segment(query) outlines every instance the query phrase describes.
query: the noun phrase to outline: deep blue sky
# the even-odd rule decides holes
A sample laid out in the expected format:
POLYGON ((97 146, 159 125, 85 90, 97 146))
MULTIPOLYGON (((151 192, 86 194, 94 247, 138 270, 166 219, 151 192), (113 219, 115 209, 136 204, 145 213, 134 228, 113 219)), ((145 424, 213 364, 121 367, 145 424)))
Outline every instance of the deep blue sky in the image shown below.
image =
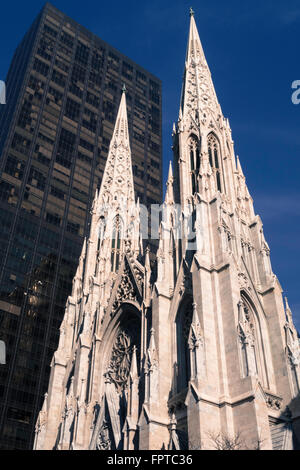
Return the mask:
MULTIPOLYGON (((300 0, 279 1, 262 0, 192 0, 197 25, 224 115, 230 119, 236 151, 240 157, 249 188, 254 200, 256 212, 261 215, 267 240, 270 244, 273 268, 289 298, 297 326, 300 330, 300 294, 299 290, 300 268, 300 187, 299 182, 300 158, 300 105, 296 106, 291 103, 291 85, 294 80, 300 80, 299 59, 300 27, 300 0)), ((52 0, 55 6, 160 78, 163 83, 163 115, 164 169, 165 177, 171 153, 171 138, 172 122, 177 119, 188 29, 190 0, 132 0, 96 1, 52 0)), ((15 48, 45 2, 28 0, 24 1, 1 2, 0 39, 1 48, 0 65, 0 79, 4 79, 15 48)))

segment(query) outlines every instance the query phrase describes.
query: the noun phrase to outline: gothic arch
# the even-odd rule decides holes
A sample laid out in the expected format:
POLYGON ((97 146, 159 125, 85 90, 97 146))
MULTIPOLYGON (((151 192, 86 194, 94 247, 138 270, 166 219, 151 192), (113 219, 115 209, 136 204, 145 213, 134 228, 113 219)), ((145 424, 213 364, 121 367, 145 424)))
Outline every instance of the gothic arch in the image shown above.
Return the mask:
POLYGON ((120 305, 113 319, 108 324, 102 337, 102 347, 100 352, 102 359, 101 363, 106 365, 107 367, 113 347, 120 331, 125 330, 132 334, 132 339, 134 339, 137 344, 136 345, 138 349, 140 348, 141 330, 141 313, 140 308, 137 302, 127 301, 120 305))
POLYGON ((194 134, 190 134, 190 135, 187 141, 188 142, 189 160, 191 179, 192 192, 194 195, 197 191, 197 176, 200 169, 201 161, 201 144, 199 138, 194 134))
POLYGON ((98 271, 99 267, 100 258, 100 254, 103 247, 104 240, 106 235, 106 231, 107 225, 104 215, 101 215, 98 220, 97 229, 97 244, 96 261, 95 265, 94 276, 97 276, 98 271))
POLYGON ((175 391, 179 393, 187 388, 191 373, 190 356, 188 341, 193 315, 193 301, 191 295, 186 295, 182 300, 179 306, 175 320, 175 346, 174 350, 175 354, 174 372, 175 386, 175 391))
POLYGON ((238 335, 240 350, 240 359, 242 374, 245 377, 249 375, 257 375, 263 386, 270 389, 270 379, 273 383, 273 372, 272 361, 269 346, 269 342, 268 331, 265 316, 259 307, 256 307, 255 303, 247 291, 242 290, 240 296, 240 301, 238 305, 238 335))
MULTIPOLYGON (((105 430, 105 434, 110 436, 108 440, 111 446, 110 449, 122 450, 124 445, 122 431, 126 418, 128 406, 127 399, 127 393, 129 389, 129 375, 132 363, 133 355, 136 355, 137 374, 140 375, 141 335, 141 311, 131 302, 124 302, 118 309, 114 317, 108 325, 102 337, 102 343, 98 352, 98 359, 94 364, 101 364, 100 370, 96 371, 99 376, 97 396, 97 401, 102 404, 97 418, 98 426, 100 430, 105 430)), ((141 403, 138 395, 133 398, 140 410, 141 403)), ((98 438, 102 436, 99 430, 98 438)))
POLYGON ((191 294, 184 294, 183 298, 173 306, 174 310, 169 319, 173 327, 172 335, 173 341, 172 355, 173 359, 173 373, 172 390, 170 394, 169 409, 170 415, 174 416, 177 422, 175 435, 181 442, 180 449, 188 449, 188 426, 187 409, 185 403, 186 396, 188 388, 188 384, 191 378, 190 350, 189 347, 189 337, 193 316, 193 300, 191 294))
POLYGON ((112 272, 117 272, 120 266, 122 249, 124 240, 124 223, 122 218, 118 213, 114 218, 112 222, 112 227, 111 250, 111 266, 112 272))
POLYGON ((208 154, 210 165, 214 174, 217 189, 221 192, 224 192, 224 176, 223 161, 220 140, 214 132, 210 132, 207 137, 207 142, 208 154))

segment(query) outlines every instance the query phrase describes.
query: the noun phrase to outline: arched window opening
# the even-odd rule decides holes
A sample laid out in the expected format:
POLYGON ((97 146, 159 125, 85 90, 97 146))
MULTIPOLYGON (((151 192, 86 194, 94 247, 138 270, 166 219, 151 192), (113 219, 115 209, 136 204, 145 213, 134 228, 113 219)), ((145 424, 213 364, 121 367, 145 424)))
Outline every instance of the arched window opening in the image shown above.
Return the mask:
POLYGON ((190 139, 189 143, 190 157, 190 166, 192 182, 192 192, 195 193, 197 192, 197 176, 199 172, 201 163, 200 150, 200 145, 199 141, 197 137, 193 135, 190 139))
POLYGON ((197 192, 197 182, 195 173, 192 173, 192 190, 193 194, 197 192))
POLYGON ((258 362, 257 358, 258 354, 257 347, 257 334, 256 330, 255 325, 254 315, 249 304, 243 296, 238 305, 239 311, 239 325, 238 329, 240 349, 240 353, 242 373, 243 377, 254 376, 258 376, 258 362))
POLYGON ((214 174, 218 191, 222 192, 221 170, 220 163, 221 154, 220 153, 220 148, 219 143, 215 135, 211 133, 208 137, 208 149, 209 161, 214 174))
POLYGON ((191 228, 190 226, 191 231, 190 235, 189 244, 195 244, 196 242, 196 210, 193 210, 192 214, 191 215, 191 228))
POLYGON ((254 249, 250 242, 242 239, 241 243, 243 258, 246 265, 253 280, 255 281, 255 264, 254 253, 254 249))
POLYGON ((118 394, 122 395, 123 391, 128 389, 128 376, 129 376, 133 352, 135 352, 137 361, 138 372, 139 374, 140 348, 140 320, 136 315, 129 310, 127 311, 124 307, 124 313, 122 321, 117 329, 111 352, 110 358, 105 375, 108 382, 113 383, 118 394))
POLYGON ((96 261, 94 275, 96 275, 98 271, 100 255, 100 252, 102 247, 105 234, 105 221, 104 217, 100 217, 98 228, 98 235, 97 246, 96 261))
MULTIPOLYGON (((105 381, 104 398, 109 401, 110 405, 107 410, 107 415, 101 418, 109 428, 113 428, 119 432, 113 432, 113 438, 110 449, 117 450, 125 450, 127 445, 128 435, 128 431, 123 432, 126 421, 126 416, 130 415, 134 409, 138 416, 141 412, 143 401, 143 390, 139 390, 138 382, 139 384, 141 353, 141 317, 136 308, 127 304, 123 304, 120 308, 120 316, 109 342, 110 345, 106 353, 104 372, 105 381), (131 381, 130 373, 133 365, 135 377, 131 381), (117 414, 112 409, 118 410, 117 414)), ((137 434, 133 441, 134 449, 138 449, 137 434)))
POLYGON ((121 252, 122 248, 123 238, 122 221, 119 215, 118 214, 114 220, 112 233, 111 254, 111 264, 112 272, 117 272, 119 268, 120 264, 121 252))
POLYGON ((261 321, 254 306, 246 294, 242 292, 241 299, 238 305, 239 318, 238 331, 240 358, 242 373, 242 377, 253 376, 258 376, 264 386, 269 387, 269 382, 266 361, 265 351, 268 346, 265 342, 269 340, 263 336, 262 331, 261 321))
POLYGON ((188 341, 189 337, 189 334, 193 316, 193 307, 191 299, 187 299, 182 305, 178 314, 176 322, 176 332, 177 354, 177 371, 176 392, 178 393, 186 389, 188 385, 190 378, 191 373, 190 354, 188 341))

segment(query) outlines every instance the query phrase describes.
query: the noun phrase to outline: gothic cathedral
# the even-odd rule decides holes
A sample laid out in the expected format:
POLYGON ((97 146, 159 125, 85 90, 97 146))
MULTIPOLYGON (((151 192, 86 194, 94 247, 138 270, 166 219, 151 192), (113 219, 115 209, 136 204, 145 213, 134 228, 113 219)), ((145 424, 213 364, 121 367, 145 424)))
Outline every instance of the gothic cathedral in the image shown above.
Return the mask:
POLYGON ((89 236, 84 243, 71 295, 67 300, 58 348, 52 359, 49 388, 36 424, 35 449, 156 450, 214 449, 223 438, 231 442, 238 439, 243 449, 292 449, 300 440, 300 358, 299 341, 288 302, 284 306, 281 286, 271 267, 269 247, 264 236, 262 220, 255 213, 239 159, 235 155, 229 122, 222 114, 198 33, 192 11, 178 124, 173 128, 174 174, 170 164, 162 219, 159 226, 159 246, 153 263, 148 249, 142 251, 140 201, 135 202, 125 91, 123 92, 101 187, 94 198, 89 236))

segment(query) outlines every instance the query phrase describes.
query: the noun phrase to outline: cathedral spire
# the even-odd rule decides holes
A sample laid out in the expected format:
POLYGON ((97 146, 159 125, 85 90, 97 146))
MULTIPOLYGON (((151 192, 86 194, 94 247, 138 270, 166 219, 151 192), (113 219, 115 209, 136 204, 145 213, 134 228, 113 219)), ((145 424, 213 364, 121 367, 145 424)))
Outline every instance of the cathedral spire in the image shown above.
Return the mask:
POLYGON ((190 24, 188 41, 186 57, 184 79, 182 93, 179 122, 182 114, 185 119, 189 114, 194 121, 206 120, 208 111, 212 112, 216 118, 221 112, 221 110, 215 91, 210 72, 203 49, 195 21, 194 12, 191 7, 190 12, 190 24))
POLYGON ((207 63, 206 62, 204 54, 196 24, 194 16, 194 12, 191 8, 190 11, 190 24, 189 35, 187 52, 186 59, 187 62, 193 58, 195 59, 200 58, 203 60, 203 63, 207 63))
POLYGON ((126 100, 126 88, 123 86, 122 94, 114 130, 110 145, 101 187, 99 192, 98 201, 102 204, 108 204, 117 205, 128 204, 134 202, 134 186, 132 168, 132 163, 128 127, 128 122, 126 100))

